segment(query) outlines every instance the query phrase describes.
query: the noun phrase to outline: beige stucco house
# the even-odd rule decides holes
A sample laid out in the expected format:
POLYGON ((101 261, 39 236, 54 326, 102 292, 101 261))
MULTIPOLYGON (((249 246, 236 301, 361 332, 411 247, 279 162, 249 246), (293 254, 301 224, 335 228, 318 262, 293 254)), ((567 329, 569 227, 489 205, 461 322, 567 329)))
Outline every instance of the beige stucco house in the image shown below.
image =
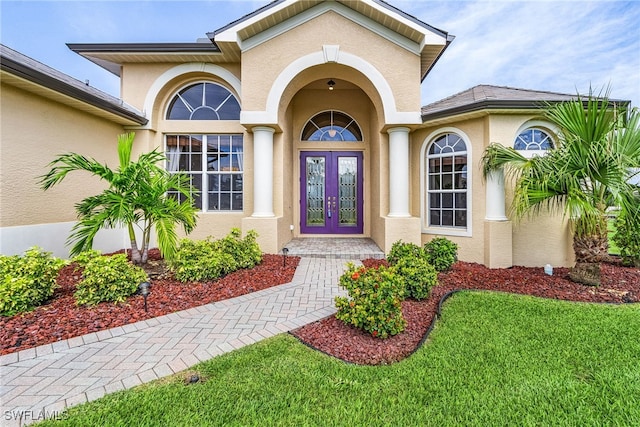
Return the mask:
MULTIPOLYGON (((166 152, 169 171, 188 173, 199 192, 196 198, 200 215, 192 238, 221 237, 234 227, 257 230, 263 251, 276 253, 293 238, 349 236, 370 237, 386 252, 397 239, 422 244, 436 236, 445 236, 459 244, 459 258, 493 267, 555 265, 572 264, 571 234, 561 217, 548 217, 514 225, 506 216, 509 191, 500 175, 483 181, 478 163, 486 145, 495 141, 537 155, 555 144, 555 129, 540 119, 540 103, 572 99, 571 95, 481 85, 422 108, 419 87, 454 38, 380 0, 342 1, 277 0, 192 43, 71 44, 70 49, 121 77, 121 98, 114 98, 3 46, 1 76, 1 107, 0 236, 3 253, 18 253, 35 244, 65 256, 64 242, 75 219, 74 203, 101 190, 101 182, 79 173, 46 194, 38 188, 37 179, 57 153, 78 152, 117 166, 116 136, 126 131, 136 132, 136 150, 141 153, 158 147, 166 152)), ((95 242, 104 251, 128 246, 122 229, 102 232, 95 242)))

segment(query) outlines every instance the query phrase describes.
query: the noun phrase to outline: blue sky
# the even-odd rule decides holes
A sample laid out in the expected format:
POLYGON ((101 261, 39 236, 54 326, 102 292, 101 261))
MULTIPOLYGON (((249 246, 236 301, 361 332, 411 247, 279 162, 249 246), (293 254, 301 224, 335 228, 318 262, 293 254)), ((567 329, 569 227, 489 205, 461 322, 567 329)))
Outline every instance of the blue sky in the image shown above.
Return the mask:
MULTIPOLYGON (((631 100, 634 107, 640 105, 640 1, 603 0, 590 2, 566 0, 546 1, 490 0, 446 1, 418 0, 387 0, 393 5, 457 37, 422 84, 422 102, 426 104, 462 91, 478 84, 490 84, 569 93, 587 93, 590 86, 598 90, 610 85, 612 98, 631 100)), ((5 45, 82 81, 89 80, 91 85, 115 96, 119 96, 119 81, 117 77, 69 50, 64 43, 191 42, 270 2, 240 0, 232 1, 25 1, 0 0, 1 33, 0 40, 5 45)))

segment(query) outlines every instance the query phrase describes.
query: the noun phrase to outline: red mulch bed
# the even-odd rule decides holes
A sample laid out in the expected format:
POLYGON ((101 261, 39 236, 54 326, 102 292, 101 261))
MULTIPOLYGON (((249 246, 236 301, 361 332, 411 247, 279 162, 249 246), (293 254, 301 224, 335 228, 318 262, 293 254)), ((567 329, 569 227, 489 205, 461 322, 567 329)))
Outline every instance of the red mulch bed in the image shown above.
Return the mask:
MULTIPOLYGON (((292 334, 309 346, 348 362, 368 365, 389 364, 403 359, 410 355, 420 346, 434 319, 440 299, 452 290, 471 289, 498 291, 571 301, 603 303, 640 303, 640 269, 623 267, 611 264, 601 264, 602 285, 597 288, 576 284, 569 279, 567 268, 555 268, 553 276, 546 275, 542 268, 513 267, 508 269, 490 269, 478 264, 461 262, 457 262, 449 272, 439 274, 439 285, 434 288, 430 297, 422 301, 405 300, 402 304, 403 315, 407 321, 407 327, 405 331, 395 336, 382 340, 354 327, 347 325, 331 316, 295 330, 292 334)), ((385 262, 378 260, 364 260, 364 264, 370 268, 385 262)))
MULTIPOLYGON (((490 269, 478 264, 459 262, 450 271, 439 275, 439 284, 428 299, 420 302, 409 300, 403 302, 403 315, 409 324, 403 333, 384 340, 379 339, 337 320, 331 316, 291 332, 306 344, 348 362, 371 365, 392 363, 408 356, 418 348, 433 321, 440 299, 448 292, 459 289, 479 289, 517 293, 573 301, 609 303, 640 303, 640 269, 626 268, 610 264, 601 264, 603 286, 596 288, 576 284, 568 278, 568 268, 555 268, 553 277, 545 275, 542 268, 515 267, 508 269, 490 269)), ((71 266, 65 267, 58 277, 59 287, 50 301, 32 312, 11 317, 0 317, 0 354, 5 354, 85 334, 102 330, 241 295, 291 281, 299 260, 297 257, 287 257, 287 265, 284 269, 282 255, 265 255, 262 263, 254 269, 237 271, 217 281, 184 284, 167 277, 152 280, 152 291, 148 298, 148 314, 144 310, 143 297, 135 295, 122 304, 103 303, 91 308, 76 306, 73 299, 74 286, 80 278, 71 266)), ((364 260, 365 266, 374 267, 385 262, 378 260, 364 260)), ((153 251, 151 259, 158 260, 159 255, 153 251)))
MULTIPOLYGON (((102 303, 92 307, 76 306, 73 296, 76 285, 80 278, 80 273, 74 271, 74 265, 65 266, 60 272, 57 281, 59 286, 49 302, 31 312, 9 317, 0 317, 0 355, 6 354, 66 339, 81 335, 119 326, 226 299, 286 283, 291 281, 299 261, 298 257, 288 256, 284 268, 282 256, 265 254, 261 264, 250 270, 240 270, 230 274, 219 280, 199 283, 182 283, 165 274, 156 279, 151 279, 151 292, 147 298, 148 312, 144 311, 143 297, 135 294, 122 304, 102 303)), ((150 250, 150 258, 153 264, 160 264, 160 274, 164 270, 158 250, 150 250)))

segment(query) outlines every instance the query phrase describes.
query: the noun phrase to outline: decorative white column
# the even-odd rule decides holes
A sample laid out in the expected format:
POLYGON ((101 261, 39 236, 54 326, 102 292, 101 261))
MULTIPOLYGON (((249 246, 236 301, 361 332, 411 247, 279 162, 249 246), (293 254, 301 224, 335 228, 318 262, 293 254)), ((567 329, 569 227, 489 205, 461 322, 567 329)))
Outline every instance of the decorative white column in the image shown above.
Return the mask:
POLYGON ((389 140, 389 217, 410 217, 409 208, 409 135, 410 129, 406 127, 396 127, 388 130, 389 140))
POLYGON ((270 217, 274 217, 273 204, 273 136, 275 131, 273 128, 260 126, 252 129, 253 134, 254 164, 254 185, 253 189, 254 199, 254 204, 252 217, 257 217, 261 218, 270 217))
POLYGON ((486 213, 485 220, 492 221, 507 221, 508 219, 505 213, 505 190, 504 171, 500 169, 489 173, 486 178, 486 213))

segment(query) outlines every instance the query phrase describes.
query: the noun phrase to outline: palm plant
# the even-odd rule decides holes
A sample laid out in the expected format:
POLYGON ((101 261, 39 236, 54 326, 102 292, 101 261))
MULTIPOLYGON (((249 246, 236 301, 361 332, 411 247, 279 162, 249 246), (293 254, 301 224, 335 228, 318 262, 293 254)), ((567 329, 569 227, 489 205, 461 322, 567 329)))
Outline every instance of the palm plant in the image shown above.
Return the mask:
POLYGON ((137 161, 131 161, 131 155, 135 133, 129 133, 118 136, 118 151, 120 167, 115 171, 93 159, 79 154, 72 153, 61 155, 50 163, 51 169, 46 175, 40 177, 40 185, 46 190, 59 183, 72 171, 84 170, 107 182, 110 186, 100 194, 86 198, 75 205, 79 220, 73 228, 67 243, 73 245, 69 253, 73 256, 92 248, 94 238, 99 230, 104 228, 127 227, 131 245, 131 261, 137 264, 145 264, 148 260, 148 252, 152 228, 155 227, 158 247, 165 258, 170 259, 175 253, 178 243, 176 225, 181 224, 186 234, 191 232, 196 225, 196 211, 193 205, 192 190, 188 177, 180 174, 171 174, 160 166, 165 159, 164 155, 156 150, 140 155, 137 161), (176 198, 166 194, 169 190, 178 192, 184 196, 185 201, 181 203, 176 198), (141 241, 139 247, 135 228, 141 229, 141 241))
POLYGON ((629 112, 619 109, 608 97, 608 90, 603 97, 595 96, 591 91, 586 99, 578 96, 576 100, 546 106, 545 117, 560 129, 560 142, 557 148, 550 150, 546 155, 530 158, 525 157, 513 149, 494 143, 487 147, 482 158, 484 176, 493 171, 502 170, 515 181, 514 195, 511 211, 517 219, 529 214, 537 215, 542 211, 562 211, 573 227, 573 246, 577 263, 593 263, 608 259, 607 217, 609 208, 630 209, 637 200, 638 186, 630 183, 630 179, 640 165, 640 112, 635 108, 629 112))

